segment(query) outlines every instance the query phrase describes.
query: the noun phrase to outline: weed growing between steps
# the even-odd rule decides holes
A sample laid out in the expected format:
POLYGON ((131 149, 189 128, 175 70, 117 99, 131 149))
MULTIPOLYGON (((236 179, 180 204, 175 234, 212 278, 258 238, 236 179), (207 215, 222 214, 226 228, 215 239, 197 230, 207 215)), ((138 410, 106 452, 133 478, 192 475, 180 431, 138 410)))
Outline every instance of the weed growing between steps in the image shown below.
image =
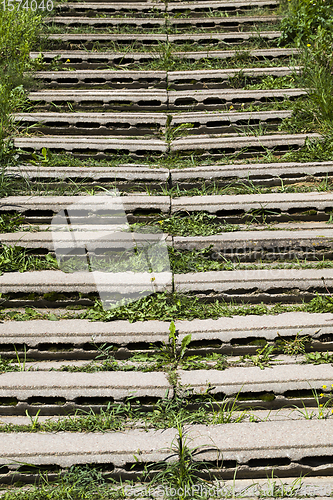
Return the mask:
POLYGON ((12 272, 16 271, 23 272, 50 269, 58 269, 58 265, 56 259, 50 255, 40 256, 31 255, 31 251, 18 246, 13 246, 1 245, 0 250, 0 275, 6 272, 12 272))

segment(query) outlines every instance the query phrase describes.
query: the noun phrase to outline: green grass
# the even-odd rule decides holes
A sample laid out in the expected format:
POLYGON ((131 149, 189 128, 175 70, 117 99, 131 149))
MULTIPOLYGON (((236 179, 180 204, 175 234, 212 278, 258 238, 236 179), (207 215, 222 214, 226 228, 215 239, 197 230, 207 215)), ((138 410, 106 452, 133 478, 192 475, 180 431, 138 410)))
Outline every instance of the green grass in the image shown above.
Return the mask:
POLYGON ((0 164, 6 162, 8 158, 8 148, 4 141, 13 131, 13 124, 10 114, 16 107, 18 95, 22 95, 22 84, 30 81, 24 77, 24 72, 29 66, 29 52, 38 42, 39 35, 41 30, 42 17, 29 10, 20 10, 14 9, 13 11, 5 10, 1 3, 0 12, 0 82, 0 164))
POLYGON ((23 272, 40 270, 45 269, 57 269, 58 267, 56 260, 51 255, 39 256, 32 255, 27 249, 17 246, 12 246, 2 245, 0 248, 0 275, 5 272, 12 272, 16 271, 23 272))

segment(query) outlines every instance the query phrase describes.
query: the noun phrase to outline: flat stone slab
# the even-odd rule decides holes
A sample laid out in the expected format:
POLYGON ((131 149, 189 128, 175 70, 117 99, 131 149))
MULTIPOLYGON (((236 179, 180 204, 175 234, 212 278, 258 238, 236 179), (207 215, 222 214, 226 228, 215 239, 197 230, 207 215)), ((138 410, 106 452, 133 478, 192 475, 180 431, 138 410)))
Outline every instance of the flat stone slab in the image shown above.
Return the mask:
MULTIPOLYGON (((125 432, 87 433, 74 433, 62 432, 54 433, 3 433, 0 442, 0 463, 15 469, 19 466, 12 463, 18 462, 39 465, 57 464, 62 467, 68 467, 76 464, 97 463, 111 464, 117 467, 123 467, 128 463, 135 463, 134 455, 145 463, 165 460, 170 456, 176 436, 175 428, 155 431, 146 431, 133 430, 125 432)), ((333 420, 309 420, 301 421, 224 424, 207 427, 202 425, 191 426, 186 437, 191 440, 191 448, 202 448, 201 452, 197 459, 214 461, 222 455, 224 461, 228 460, 237 461, 239 465, 246 464, 255 459, 288 458, 291 463, 300 463, 305 457, 328 456, 333 455, 333 420)))
MULTIPOLYGON (((320 290, 324 288, 322 277, 324 276, 327 287, 330 288, 333 286, 333 269, 269 269, 253 270, 249 270, 201 272, 178 275, 174 274, 174 283, 175 291, 182 293, 195 292, 219 292, 242 296, 242 293, 253 294, 263 292, 272 293, 276 290, 292 290, 305 291, 318 289, 320 290)), ((0 286, 1 282, 2 277, 0 277, 0 286)))
POLYGON ((169 392, 171 398, 172 390, 165 373, 159 372, 144 373, 130 372, 116 372, 74 373, 50 371, 25 371, 25 372, 0 373, 0 398, 15 398, 20 402, 29 402, 29 398, 63 398, 67 401, 75 401, 79 398, 110 398, 110 400, 122 400, 130 396, 165 398, 169 392))

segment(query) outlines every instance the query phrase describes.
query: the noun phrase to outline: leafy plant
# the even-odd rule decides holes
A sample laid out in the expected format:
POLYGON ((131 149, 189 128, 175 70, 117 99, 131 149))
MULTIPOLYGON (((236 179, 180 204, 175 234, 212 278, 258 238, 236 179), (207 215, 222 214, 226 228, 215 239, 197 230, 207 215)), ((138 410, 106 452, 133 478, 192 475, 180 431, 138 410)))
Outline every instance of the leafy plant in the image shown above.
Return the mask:
POLYGON ((283 353, 287 355, 294 355, 303 354, 307 345, 311 343, 311 339, 307 336, 299 337, 300 332, 297 332, 295 338, 291 340, 287 340, 282 337, 277 333, 279 339, 277 342, 277 346, 282 348, 283 353))
POLYGON ((318 364, 333 363, 333 354, 332 354, 327 351, 325 354, 325 352, 321 352, 315 351, 317 352, 305 353, 305 362, 313 364, 318 364))
POLYGON ((332 31, 333 27, 333 4, 332 0, 288 0, 288 14, 282 21, 280 27, 282 33, 279 41, 280 45, 284 45, 289 42, 298 45, 310 43, 313 34, 319 26, 328 31, 332 31))
POLYGON ((164 363, 171 363, 175 369, 183 358, 186 351, 187 346, 191 341, 191 335, 189 334, 184 337, 181 342, 180 347, 178 347, 178 336, 174 322, 175 321, 171 321, 169 328, 169 340, 167 344, 165 343, 159 348, 161 357, 160 360, 164 363))
POLYGON ((267 344, 261 349, 258 349, 256 355, 245 355, 241 357, 240 361, 250 361, 253 365, 257 366, 261 369, 271 366, 273 357, 273 353, 275 350, 275 346, 267 344))

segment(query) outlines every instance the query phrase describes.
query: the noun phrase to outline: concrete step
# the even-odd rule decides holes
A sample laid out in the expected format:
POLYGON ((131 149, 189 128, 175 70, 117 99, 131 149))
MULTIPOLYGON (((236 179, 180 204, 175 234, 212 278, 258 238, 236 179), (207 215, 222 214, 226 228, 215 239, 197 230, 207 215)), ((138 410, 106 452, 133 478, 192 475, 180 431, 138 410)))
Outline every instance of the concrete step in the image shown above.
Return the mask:
POLYGON ((273 41, 278 39, 281 35, 281 31, 261 31, 259 35, 256 31, 248 32, 215 33, 181 34, 154 34, 153 38, 150 34, 135 34, 83 33, 47 34, 47 39, 51 46, 58 45, 65 46, 76 44, 79 46, 84 45, 86 49, 94 48, 94 44, 99 43, 103 46, 109 44, 112 46, 123 46, 127 53, 129 44, 132 47, 138 47, 146 45, 150 47, 157 47, 160 51, 162 48, 161 44, 173 44, 174 46, 187 44, 211 45, 215 47, 222 45, 232 45, 243 44, 246 42, 257 40, 273 41))
POLYGON ((200 156, 203 158, 223 159, 228 156, 238 153, 238 158, 250 158, 257 157, 272 150, 275 154, 283 154, 291 150, 297 150, 304 146, 307 140, 318 140, 321 136, 318 134, 283 134, 262 135, 258 136, 252 135, 246 135, 246 131, 241 135, 235 136, 217 135, 213 136, 207 135, 195 135, 182 138, 178 138, 171 142, 170 147, 170 152, 176 155, 187 156, 200 156))
POLYGON ((65 273, 61 271, 32 271, 23 273, 9 272, 0 276, 0 290, 3 295, 3 307, 23 307, 33 305, 45 307, 61 307, 74 304, 92 306, 98 293, 102 295, 106 303, 122 299, 145 290, 152 293, 165 291, 169 292, 174 291, 186 294, 195 294, 203 298, 211 297, 211 300, 222 299, 228 302, 272 303, 283 302, 298 303, 312 300, 319 293, 327 294, 323 279, 324 275, 326 285, 330 289, 333 283, 333 269, 327 269, 270 269, 202 272, 173 275, 174 287, 172 287, 170 273, 155 273, 155 281, 151 284, 150 273, 109 273, 97 272, 93 273, 83 272, 65 273))
MULTIPOLYGON (((97 224, 101 227, 105 221, 109 225, 111 218, 107 216, 104 218, 100 217, 98 223, 94 214, 104 210, 106 205, 106 196, 95 196, 92 198, 84 198, 76 196, 64 196, 60 197, 44 196, 18 196, 3 198, 5 201, 1 207, 2 213, 17 211, 23 215, 27 222, 38 223, 50 223, 53 216, 65 208, 79 204, 81 212, 84 218, 86 224, 97 224), (83 211, 82 204, 83 200, 87 210, 92 215, 88 217, 88 212, 83 211), (88 204, 88 199, 92 202, 88 204)), ((170 210, 170 198, 166 196, 132 195, 119 198, 119 210, 121 210, 121 214, 126 213, 129 222, 137 216, 140 217, 140 214, 155 215, 162 213, 168 214, 170 210)), ((123 218, 120 224, 124 224, 123 218)))
POLYGON ((293 111, 271 111, 266 112, 221 113, 205 112, 186 113, 169 115, 162 113, 115 113, 59 113, 55 112, 23 113, 17 113, 13 117, 20 127, 34 126, 34 131, 40 131, 46 134, 83 135, 125 135, 134 136, 166 134, 168 116, 172 119, 167 129, 187 123, 193 127, 188 129, 188 134, 231 133, 246 130, 247 128, 254 129, 262 126, 268 129, 276 129, 283 119, 291 117, 293 111))
MULTIPOLYGON (((150 111, 184 111, 191 110, 196 111, 223 110, 227 111, 231 108, 242 109, 249 105, 260 105, 275 101, 294 100, 307 94, 305 89, 297 89, 269 90, 254 90, 220 89, 175 91, 168 91, 163 89, 101 90, 72 90, 68 89, 64 90, 54 89, 30 92, 28 98, 34 105, 34 109, 64 109, 68 111, 72 109, 86 109, 96 111, 150 111)), ((77 79, 73 76, 73 81, 77 79)), ((70 75, 67 80, 71 79, 70 75)))
POLYGON ((98 158, 106 158, 110 159, 116 156, 126 155, 139 160, 162 157, 166 152, 177 155, 192 155, 217 159, 236 153, 243 158, 256 156, 267 153, 268 149, 282 155, 291 150, 297 150, 304 146, 307 139, 321 139, 320 134, 288 134, 284 135, 278 134, 262 136, 228 136, 222 135, 213 137, 206 135, 194 136, 176 139, 170 142, 154 138, 141 139, 140 136, 131 139, 126 136, 107 136, 75 135, 69 136, 61 135, 37 137, 14 137, 14 146, 26 152, 26 156, 30 153, 36 152, 46 148, 55 153, 70 153, 78 157, 86 158, 93 154, 98 158))
POLYGON ((33 76, 38 80, 43 82, 43 88, 68 87, 95 87, 105 86, 108 88, 124 90, 124 86, 127 89, 143 89, 150 88, 167 89, 167 73, 164 71, 127 71, 124 74, 124 71, 96 70, 76 70, 71 72, 65 71, 40 71, 33 76))
POLYGON ((79 87, 100 87, 105 86, 114 89, 132 88, 157 88, 175 90, 211 89, 216 88, 232 88, 232 78, 240 74, 249 80, 259 80, 268 76, 273 76, 278 77, 291 75, 293 73, 299 73, 300 67, 296 66, 292 68, 287 66, 283 67, 254 68, 238 69, 212 70, 174 72, 156 71, 127 71, 124 75, 124 71, 108 70, 74 70, 69 73, 68 71, 40 71, 34 75, 34 78, 43 82, 43 87, 46 88, 50 87, 55 88, 60 87, 64 88, 68 87, 72 88, 79 87))
MULTIPOLYGON (((211 247, 211 258, 221 261, 244 262, 272 262, 273 264, 298 260, 310 262, 318 262, 324 259, 332 259, 333 255, 332 229, 308 230, 301 230, 295 231, 281 230, 255 231, 237 231, 208 236, 181 237, 177 236, 166 238, 166 243, 178 250, 197 250, 211 247)), ((0 241, 2 245, 18 246, 32 250, 54 252, 53 235, 51 231, 35 232, 20 231, 14 233, 0 234, 0 241)), ((96 231, 95 226, 93 231, 85 230, 82 234, 82 240, 80 240, 81 234, 76 234, 75 241, 83 244, 89 242, 89 254, 97 253, 103 248, 123 248, 128 232, 123 235, 116 233, 110 241, 110 234, 101 231, 101 235, 96 240, 96 231)), ((134 238, 140 247, 140 241, 149 241, 150 235, 137 233, 134 238)), ((70 243, 64 234, 63 245, 70 243)))
POLYGON ((141 18, 119 18, 105 17, 101 18, 95 17, 70 17, 54 17, 44 18, 44 23, 68 28, 88 26, 97 29, 110 29, 123 27, 127 29, 142 29, 147 30, 162 29, 168 27, 175 30, 198 29, 210 31, 214 29, 225 28, 229 30, 237 30, 240 28, 258 26, 262 24, 277 24, 282 20, 282 16, 244 16, 189 18, 167 18, 167 20, 157 18, 153 19, 141 18))
MULTIPOLYGON (((116 359, 127 359, 135 352, 148 352, 150 344, 156 346, 163 342, 168 344, 169 332, 169 323, 160 321, 131 322, 120 320, 109 322, 95 322, 77 319, 54 321, 41 320, 19 321, 7 321, 0 324, 0 344, 2 353, 16 360, 14 344, 21 355, 25 344, 27 358, 46 360, 54 359, 63 360, 94 359, 98 353, 97 346, 113 344, 116 348, 114 354, 116 359)), ((255 354, 258 347, 258 341, 276 342, 280 337, 288 340, 297 336, 308 337, 312 340, 312 349, 319 351, 333 350, 333 314, 327 313, 288 312, 276 315, 223 317, 215 319, 184 321, 174 321, 178 335, 178 346, 186 335, 191 335, 191 342, 188 347, 188 354, 202 355, 213 352, 236 355, 255 354)))
POLYGON ((209 2, 209 6, 206 1, 185 2, 187 3, 179 2, 168 2, 166 11, 174 15, 179 14, 195 15, 200 12, 210 13, 216 11, 231 13, 244 12, 248 12, 255 8, 262 8, 275 9, 278 5, 278 1, 274 0, 242 0, 231 1, 233 0, 219 1, 214 0, 209 2))
MULTIPOLYGON (((267 478, 267 472, 274 468, 274 473, 281 477, 297 476, 307 474, 307 476, 330 475, 332 467, 331 458, 333 451, 332 434, 333 420, 298 420, 287 422, 271 422, 224 424, 207 427, 203 425, 190 426, 187 430, 187 439, 193 449, 200 450, 200 454, 195 460, 208 462, 213 473, 220 479, 232 479, 234 474, 239 478, 267 478), (316 435, 316 443, 312 440, 316 435), (223 469, 221 466, 223 456, 223 469)), ((3 475, 8 474, 8 480, 13 473, 24 478, 24 468, 20 468, 20 463, 46 467, 56 465, 62 469, 81 463, 104 464, 104 469, 114 477, 133 479, 143 472, 138 467, 131 472, 131 466, 138 463, 139 453, 139 465, 170 460, 174 455, 177 434, 175 428, 155 431, 130 430, 121 434, 122 439, 119 441, 119 432, 95 433, 14 433, 3 434, 0 444, 1 464, 5 466, 2 470, 3 475)))
POLYGON ((273 220, 279 221, 292 220, 328 220, 333 201, 333 196, 331 192, 311 192, 307 193, 276 193, 240 195, 213 195, 175 198, 171 200, 171 213, 181 212, 188 213, 199 211, 205 211, 216 214, 223 220, 238 222, 244 218, 252 221, 262 213, 266 213, 266 222, 273 220))
POLYGON ((133 16, 135 14, 144 17, 164 17, 166 9, 164 2, 150 2, 134 1, 132 2, 76 2, 69 3, 65 2, 59 2, 55 7, 56 15, 75 16, 80 16, 103 15, 123 16, 128 13, 133 16))
POLYGON ((106 135, 124 135, 131 136, 152 135, 150 136, 165 134, 167 119, 167 115, 160 113, 127 113, 72 113, 40 112, 38 113, 19 113, 14 116, 14 120, 18 122, 21 127, 34 125, 34 131, 41 131, 46 134, 83 135, 87 136, 106 135))
POLYGON ((88 182, 94 181, 105 182, 115 181, 121 191, 125 191, 135 185, 142 185, 161 186, 165 187, 166 183, 171 187, 179 187, 189 189, 196 187, 200 187, 204 184, 209 186, 213 181, 216 185, 224 186, 234 182, 240 182, 245 183, 249 180, 254 184, 273 186, 281 186, 281 181, 285 185, 296 182, 330 179, 333 171, 333 162, 306 162, 302 163, 296 162, 236 164, 197 166, 193 168, 172 169, 160 168, 156 165, 149 168, 141 164, 126 164, 115 167, 65 167, 23 164, 18 166, 9 166, 6 171, 8 175, 18 177, 25 177, 36 180, 84 179, 88 182))
MULTIPOLYGON (((174 290, 179 293, 192 294, 200 294, 204 297, 219 298, 228 302, 271 303, 285 302, 294 303, 299 303, 303 301, 309 301, 316 297, 318 293, 327 293, 323 280, 323 275, 328 288, 332 288, 333 280, 333 270, 329 269, 262 269, 256 270, 247 270, 202 272, 174 275, 174 290)), ((0 285, 3 280, 1 276, 0 285)))
POLYGON ((100 14, 124 15, 126 13, 132 14, 137 13, 142 16, 153 17, 162 17, 165 12, 175 15, 182 13, 194 16, 202 15, 203 13, 226 12, 234 14, 241 13, 248 13, 254 8, 266 8, 275 9, 278 5, 277 0, 255 0, 250 2, 245 0, 233 1, 229 0, 215 1, 208 2, 202 1, 188 2, 185 4, 178 2, 169 2, 167 6, 163 3, 153 2, 114 2, 110 3, 106 2, 68 3, 60 3, 56 5, 56 11, 57 15, 74 16, 86 15, 91 13, 100 14))
POLYGON ((188 189, 201 186, 206 182, 208 186, 212 181, 219 185, 226 185, 232 181, 236 182, 242 180, 244 183, 248 179, 255 184, 272 185, 276 185, 281 186, 281 181, 285 184, 317 179, 320 180, 331 177, 333 169, 333 162, 283 162, 279 163, 260 163, 242 164, 236 163, 224 165, 200 166, 193 168, 176 169, 171 171, 171 185, 183 187, 188 189))
MULTIPOLYGON (((120 52, 92 52, 80 50, 52 50, 52 51, 30 52, 30 58, 35 59, 42 54, 45 63, 49 64, 56 59, 71 68, 84 69, 99 69, 108 68, 114 64, 118 70, 120 66, 127 67, 136 64, 144 64, 161 58, 162 56, 157 52, 129 52, 125 54, 120 52)), ((172 53, 173 58, 185 60, 191 62, 199 61, 203 59, 228 59, 233 58, 239 54, 239 50, 211 50, 193 51, 180 52, 176 51, 172 53)), ((288 59, 298 55, 299 51, 297 48, 271 48, 269 49, 250 49, 246 51, 249 57, 259 61, 274 60, 278 61, 288 59)))
MULTIPOLYGON (((130 398, 140 399, 152 402, 165 398, 172 399, 173 389, 167 378, 167 374, 162 372, 150 372, 146 373, 133 371, 107 371, 91 373, 79 372, 70 373, 66 372, 37 370, 33 371, 7 372, 0 375, 1 384, 0 391, 0 414, 8 415, 9 406, 13 406, 12 414, 21 415, 31 410, 35 413, 40 408, 43 415, 65 414, 69 411, 89 404, 97 408, 104 407, 109 403, 125 402, 130 398), (54 406, 61 406, 58 410, 54 406)), ((269 368, 261 369, 257 366, 241 367, 232 367, 221 371, 212 369, 187 371, 177 370, 180 385, 188 389, 190 396, 206 394, 207 390, 220 402, 226 397, 237 398, 238 408, 265 408, 270 409, 302 407, 301 398, 307 398, 307 406, 317 406, 312 390, 322 394, 322 385, 330 387, 332 368, 328 364, 317 365, 280 364, 274 365, 274 358, 269 368), (264 397, 270 394, 270 399, 264 397)), ((320 398, 321 405, 327 401, 327 395, 320 398)))
POLYGON ((61 153, 66 152, 82 158, 89 158, 92 154, 97 158, 113 158, 116 156, 130 156, 137 159, 160 158, 168 151, 168 145, 165 141, 154 138, 151 139, 147 138, 143 139, 139 136, 134 139, 123 136, 111 137, 113 136, 92 136, 88 135, 82 136, 57 136, 46 136, 25 138, 16 137, 14 140, 14 146, 25 151, 27 155, 36 151, 41 151, 44 147, 55 153, 61 153))

